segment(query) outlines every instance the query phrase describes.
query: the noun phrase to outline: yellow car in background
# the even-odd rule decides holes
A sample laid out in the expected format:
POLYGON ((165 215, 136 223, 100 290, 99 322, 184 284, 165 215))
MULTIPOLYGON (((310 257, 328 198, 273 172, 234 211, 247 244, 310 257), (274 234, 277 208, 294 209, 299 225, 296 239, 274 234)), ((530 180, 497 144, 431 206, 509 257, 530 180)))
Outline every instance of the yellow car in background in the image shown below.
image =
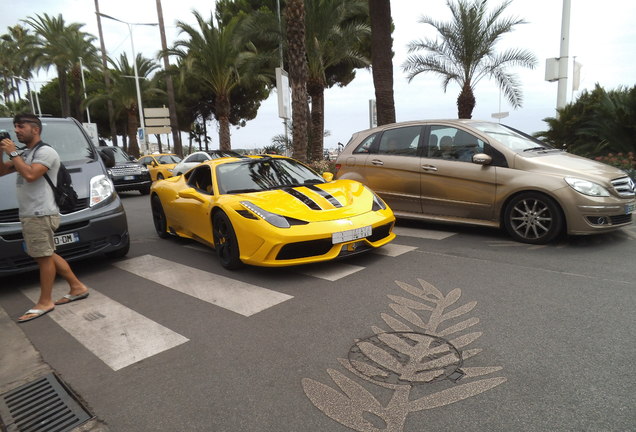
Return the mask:
POLYGON ((151 154, 139 158, 138 162, 147 167, 149 171, 152 181, 168 178, 173 176, 173 170, 177 163, 181 162, 181 158, 174 154, 151 154))
POLYGON ((280 156, 269 155, 220 158, 201 163, 184 174, 154 183, 151 189, 151 204, 154 226, 159 237, 166 239, 170 234, 192 239, 215 248, 222 266, 233 270, 244 264, 273 267, 321 262, 364 252, 383 246, 395 238, 393 231, 395 218, 391 209, 370 189, 357 181, 347 180, 331 181, 332 175, 327 173, 322 177, 296 160, 280 156))

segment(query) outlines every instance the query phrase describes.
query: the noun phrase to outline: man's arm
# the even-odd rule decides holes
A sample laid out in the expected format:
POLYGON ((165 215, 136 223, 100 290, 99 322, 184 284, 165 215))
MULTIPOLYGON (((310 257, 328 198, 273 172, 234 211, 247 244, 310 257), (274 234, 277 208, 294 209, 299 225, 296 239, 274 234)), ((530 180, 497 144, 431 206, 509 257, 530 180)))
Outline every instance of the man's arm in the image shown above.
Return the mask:
MULTIPOLYGON (((0 176, 8 174, 14 171, 16 171, 29 183, 34 181, 43 176, 48 170, 47 166, 37 163, 30 165, 25 162, 22 156, 18 156, 8 161, 4 161, 4 155, 2 155, 3 159, 0 165, 0 176)), ((0 142, 2 149, 7 155, 16 150, 15 144, 9 139, 5 139, 0 142)))

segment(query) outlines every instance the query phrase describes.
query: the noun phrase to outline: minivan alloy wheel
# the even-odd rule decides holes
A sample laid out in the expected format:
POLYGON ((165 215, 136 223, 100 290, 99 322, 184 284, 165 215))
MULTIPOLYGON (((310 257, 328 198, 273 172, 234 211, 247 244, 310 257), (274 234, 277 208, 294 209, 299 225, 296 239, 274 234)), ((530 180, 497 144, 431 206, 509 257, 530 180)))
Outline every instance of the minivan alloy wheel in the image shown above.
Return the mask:
POLYGON ((511 200, 506 209, 504 219, 505 226, 508 232, 515 240, 526 243, 537 244, 544 244, 549 242, 555 238, 563 229, 563 217, 560 209, 558 205, 554 200, 547 196, 539 193, 528 192, 519 195, 511 200))

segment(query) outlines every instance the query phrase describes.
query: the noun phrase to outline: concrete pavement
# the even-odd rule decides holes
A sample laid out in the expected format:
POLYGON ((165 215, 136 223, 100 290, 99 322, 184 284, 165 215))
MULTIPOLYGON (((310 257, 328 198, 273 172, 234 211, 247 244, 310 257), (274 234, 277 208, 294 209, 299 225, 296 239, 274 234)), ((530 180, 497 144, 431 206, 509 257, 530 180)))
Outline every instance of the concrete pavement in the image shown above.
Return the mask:
MULTIPOLYGON (((36 380, 54 371, 44 360, 23 331, 18 323, 11 319, 5 310, 0 305, 0 335, 2 335, 2 342, 0 350, 1 357, 0 362, 0 400, 5 393, 36 380)), ((96 417, 73 429, 73 432, 108 432, 110 428, 102 421, 96 417)), ((0 425, 3 429, 8 427, 8 419, 0 418, 0 425)))

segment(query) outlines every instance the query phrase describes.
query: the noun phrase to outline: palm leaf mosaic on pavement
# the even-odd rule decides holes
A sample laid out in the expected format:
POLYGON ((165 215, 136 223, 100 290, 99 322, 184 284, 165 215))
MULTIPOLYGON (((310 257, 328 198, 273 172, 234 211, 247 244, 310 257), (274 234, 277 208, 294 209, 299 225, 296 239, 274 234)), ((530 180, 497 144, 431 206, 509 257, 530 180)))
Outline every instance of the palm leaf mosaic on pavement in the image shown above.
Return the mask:
POLYGON ((472 329, 480 320, 475 317, 464 317, 476 307, 477 301, 459 304, 461 289, 454 289, 446 295, 425 280, 418 279, 419 287, 396 280, 396 284, 407 294, 387 296, 392 302, 389 306, 394 314, 380 314, 383 320, 390 330, 372 326, 373 336, 356 340, 346 359, 340 358, 339 362, 353 378, 335 369, 326 370, 337 388, 309 378, 302 379, 302 384, 305 394, 315 406, 330 418, 347 427, 360 432, 402 431, 409 414, 454 403, 490 390, 506 381, 505 376, 486 377, 502 370, 501 366, 483 367, 470 367, 464 362, 483 351, 478 348, 467 348, 483 334, 472 329), (381 403, 387 399, 379 394, 388 392, 388 403, 381 403))

